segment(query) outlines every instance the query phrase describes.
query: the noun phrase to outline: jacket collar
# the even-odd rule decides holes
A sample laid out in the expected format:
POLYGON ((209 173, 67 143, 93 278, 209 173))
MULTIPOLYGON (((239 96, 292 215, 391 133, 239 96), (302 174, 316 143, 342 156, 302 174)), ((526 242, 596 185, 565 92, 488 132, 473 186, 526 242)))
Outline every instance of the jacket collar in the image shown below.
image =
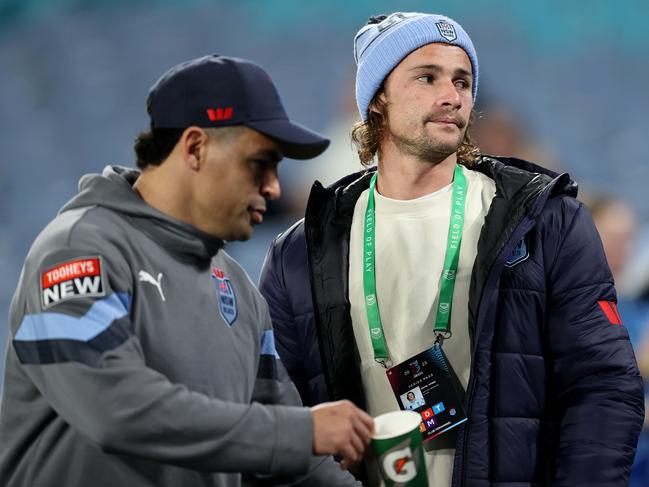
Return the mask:
MULTIPOLYGON (((577 193, 578 186, 567 173, 560 174, 525 160, 514 158, 496 157, 485 155, 469 169, 483 173, 494 180, 498 195, 510 202, 527 202, 525 210, 536 210, 534 216, 540 212, 543 205, 532 208, 534 201, 534 196, 538 196, 546 186, 552 185, 551 194, 564 194, 575 197, 577 193)), ((334 212, 339 215, 344 216, 353 211, 355 203, 363 191, 368 188, 371 177, 376 170, 376 166, 346 176, 325 188, 317 180, 313 185, 307 208, 316 209, 327 201, 333 198, 334 212)))

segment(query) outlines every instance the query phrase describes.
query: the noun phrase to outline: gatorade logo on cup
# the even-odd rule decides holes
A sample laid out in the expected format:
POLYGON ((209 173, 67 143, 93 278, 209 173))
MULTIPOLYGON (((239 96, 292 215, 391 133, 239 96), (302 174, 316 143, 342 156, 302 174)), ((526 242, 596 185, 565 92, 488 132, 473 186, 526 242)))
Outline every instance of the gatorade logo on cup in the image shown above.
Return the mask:
POLYGON ((386 474, 390 479, 396 482, 407 482, 415 478, 417 471, 410 447, 407 447, 403 449, 393 451, 384 456, 383 467, 386 474))
POLYGON ((422 435, 420 431, 421 416, 418 412, 400 410, 386 413, 375 418, 375 432, 372 442, 372 450, 385 487, 428 487, 427 473, 422 442, 422 435))

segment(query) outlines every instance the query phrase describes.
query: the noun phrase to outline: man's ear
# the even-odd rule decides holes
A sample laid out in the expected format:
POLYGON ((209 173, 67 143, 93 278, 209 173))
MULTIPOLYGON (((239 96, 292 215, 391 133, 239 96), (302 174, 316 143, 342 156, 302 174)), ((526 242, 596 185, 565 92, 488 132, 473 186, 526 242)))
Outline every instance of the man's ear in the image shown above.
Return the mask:
POLYGON ((186 164, 191 170, 198 171, 205 160, 209 138, 206 132, 201 128, 194 126, 189 126, 183 133, 181 137, 181 145, 183 158, 186 164))
POLYGON ((368 109, 369 112, 380 113, 380 112, 377 107, 377 106, 380 102, 381 105, 387 105, 387 97, 384 90, 382 90, 376 94, 369 106, 368 109))

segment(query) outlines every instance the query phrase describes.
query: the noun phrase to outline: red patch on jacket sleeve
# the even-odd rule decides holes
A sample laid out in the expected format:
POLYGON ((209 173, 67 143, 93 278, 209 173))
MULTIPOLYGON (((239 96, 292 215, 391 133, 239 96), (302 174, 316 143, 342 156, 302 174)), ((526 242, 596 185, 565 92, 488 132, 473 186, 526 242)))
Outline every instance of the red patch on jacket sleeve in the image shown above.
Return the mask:
POLYGON ((621 325, 622 323, 616 303, 611 301, 597 301, 600 307, 608 319, 611 324, 617 325, 621 325))

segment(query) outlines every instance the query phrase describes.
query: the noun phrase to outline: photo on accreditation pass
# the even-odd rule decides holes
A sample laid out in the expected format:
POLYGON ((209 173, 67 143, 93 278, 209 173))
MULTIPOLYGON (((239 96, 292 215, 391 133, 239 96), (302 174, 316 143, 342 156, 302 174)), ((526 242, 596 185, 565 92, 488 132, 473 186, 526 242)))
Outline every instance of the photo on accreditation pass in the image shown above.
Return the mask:
POLYGON ((405 393, 400 396, 403 407, 407 410, 413 410, 426 404, 422 393, 420 387, 416 387, 406 393, 405 393))

